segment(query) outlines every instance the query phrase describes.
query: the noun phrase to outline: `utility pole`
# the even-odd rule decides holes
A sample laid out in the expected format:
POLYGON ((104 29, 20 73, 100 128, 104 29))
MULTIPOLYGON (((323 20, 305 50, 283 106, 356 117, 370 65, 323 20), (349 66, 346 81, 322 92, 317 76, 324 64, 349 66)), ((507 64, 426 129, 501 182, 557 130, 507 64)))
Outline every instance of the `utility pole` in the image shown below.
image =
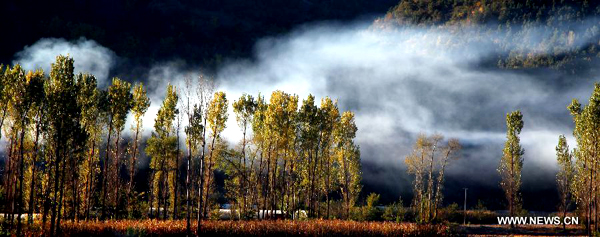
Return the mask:
POLYGON ((464 207, 463 216, 463 225, 466 225, 466 212, 467 196, 467 192, 468 188, 463 188, 465 192, 464 197, 464 205, 463 209, 464 207))

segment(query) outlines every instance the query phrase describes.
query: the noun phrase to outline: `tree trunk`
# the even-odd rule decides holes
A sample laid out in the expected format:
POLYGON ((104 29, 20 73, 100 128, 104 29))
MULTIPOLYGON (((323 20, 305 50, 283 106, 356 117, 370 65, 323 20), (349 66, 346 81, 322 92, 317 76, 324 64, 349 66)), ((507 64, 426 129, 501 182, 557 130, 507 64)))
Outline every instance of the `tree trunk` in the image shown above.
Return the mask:
POLYGON ((61 178, 60 185, 60 195, 58 204, 57 223, 56 231, 57 235, 61 236, 61 221, 62 213, 61 211, 63 206, 64 194, 64 189, 66 166, 66 154, 64 154, 66 152, 63 148, 63 153, 64 156, 62 160, 62 167, 63 167, 60 173, 61 178))
POLYGON ((121 132, 117 127, 117 135, 115 143, 115 152, 113 161, 114 165, 114 182, 116 186, 114 193, 114 205, 113 209, 114 213, 113 212, 115 219, 119 219, 118 207, 119 203, 120 195, 119 196, 120 187, 120 162, 119 145, 121 132))
POLYGON ((153 198, 154 196, 154 188, 155 171, 153 170, 150 177, 149 197, 149 208, 150 206, 149 215, 150 219, 151 219, 155 218, 153 214, 154 214, 154 210, 153 212, 154 206, 153 198))
MULTIPOLYGON (((163 181, 164 182, 163 197, 163 220, 167 220, 169 204, 168 201, 170 195, 169 194, 169 174, 170 170, 167 165, 163 173, 165 177, 163 181)), ((165 157, 165 160, 169 158, 167 157, 165 157)))
POLYGON ((200 160, 200 166, 199 183, 198 192, 199 196, 198 205, 197 227, 197 235, 199 235, 201 231, 201 223, 203 216, 202 208, 203 204, 203 199, 204 179, 204 175, 205 171, 204 168, 205 148, 205 142, 203 138, 203 143, 202 154, 200 160))
POLYGON ((95 148, 96 142, 94 139, 92 142, 92 147, 88 159, 88 170, 89 174, 88 179, 86 186, 86 205, 85 216, 85 220, 88 220, 89 218, 90 213, 92 196, 91 193, 93 192, 94 176, 94 172, 93 157, 95 154, 95 148))
POLYGON ((112 115, 109 122, 109 129, 107 138, 106 149, 105 159, 103 163, 103 170, 99 177, 103 178, 102 179, 102 183, 101 192, 103 197, 101 203, 102 201, 101 207, 102 211, 101 212, 101 219, 105 219, 106 217, 106 207, 107 191, 108 193, 107 186, 107 182, 108 176, 107 178, 110 155, 110 142, 113 128, 112 115))
POLYGON ((35 204, 34 206, 35 180, 36 180, 35 176, 37 157, 38 153, 39 131, 40 130, 39 125, 39 121, 36 125, 36 134, 34 144, 34 149, 33 151, 34 153, 32 157, 32 175, 30 191, 29 203, 29 207, 28 224, 33 224, 33 215, 35 204))
MULTIPOLYGON (((198 236, 201 232, 201 223, 203 216, 202 208, 203 204, 203 199, 204 177, 204 172, 205 174, 204 165, 205 158, 206 138, 206 125, 207 121, 206 117, 206 113, 204 113, 202 137, 202 153, 200 161, 200 176, 199 174, 200 182, 199 191, 198 212, 197 234, 198 236)), ((204 100, 200 101, 201 106, 199 107, 203 107, 204 100)))
POLYGON ((178 189, 179 169, 179 162, 180 158, 179 153, 180 153, 179 134, 180 121, 178 117, 177 134, 177 146, 175 160, 175 176, 172 178, 174 179, 173 186, 174 203, 173 204, 173 214, 172 219, 177 221, 178 217, 178 189))
MULTIPOLYGON (((240 182, 240 186, 239 195, 242 195, 243 201, 241 208, 241 216, 245 216, 246 210, 246 195, 244 187, 245 187, 246 173, 246 158, 245 154, 246 138, 246 123, 244 122, 243 136, 242 147, 242 154, 241 161, 243 161, 242 172, 243 177, 240 182)), ((242 162, 239 163, 242 164, 242 162)))
POLYGON ((344 148, 342 146, 342 159, 341 157, 344 175, 344 186, 345 192, 343 192, 344 196, 345 208, 346 219, 349 219, 349 210, 350 206, 349 191, 350 191, 349 186, 349 173, 347 161, 346 161, 344 148))
POLYGON ((442 163, 437 181, 436 190, 434 196, 434 209, 433 216, 434 214, 434 219, 437 217, 438 207, 440 204, 441 200, 441 190, 442 184, 444 180, 445 167, 447 163, 448 158, 451 152, 449 149, 444 156, 442 163))
POLYGON ((192 139, 188 138, 188 155, 187 159, 186 176, 186 231, 188 235, 191 233, 190 222, 190 212, 191 214, 190 205, 190 186, 191 166, 191 159, 192 153, 191 151, 192 147, 191 140, 192 139))
MULTIPOLYGON (((53 236, 55 235, 55 231, 54 233, 55 228, 57 213, 57 200, 59 184, 59 177, 60 157, 61 143, 57 141, 55 141, 56 147, 54 165, 55 165, 54 170, 54 191, 53 189, 54 194, 52 202, 51 222, 50 231, 50 235, 53 236)), ((61 140, 62 138, 61 134, 62 128, 60 127, 59 126, 57 140, 61 140)))
POLYGON ((134 136, 134 140, 133 151, 131 157, 129 175, 129 182, 127 194, 127 207, 129 211, 129 216, 131 217, 133 211, 133 207, 131 207, 132 203, 132 193, 134 178, 135 172, 135 168, 137 156, 138 143, 139 133, 140 123, 136 124, 136 131, 134 136))
POLYGON ((208 206, 209 200, 208 202, 208 197, 210 190, 211 183, 212 177, 212 172, 214 151, 214 147, 216 138, 218 134, 213 134, 213 138, 211 144, 209 160, 209 164, 207 178, 207 184, 205 200, 204 211, 204 213, 205 217, 208 213, 208 206))
POLYGON ((22 222, 21 218, 23 206, 23 193, 24 171, 24 142, 23 142, 25 131, 25 119, 23 119, 21 123, 21 130, 19 150, 19 169, 18 173, 19 179, 19 188, 17 200, 18 202, 17 219, 18 217, 17 224, 17 236, 21 235, 22 222))

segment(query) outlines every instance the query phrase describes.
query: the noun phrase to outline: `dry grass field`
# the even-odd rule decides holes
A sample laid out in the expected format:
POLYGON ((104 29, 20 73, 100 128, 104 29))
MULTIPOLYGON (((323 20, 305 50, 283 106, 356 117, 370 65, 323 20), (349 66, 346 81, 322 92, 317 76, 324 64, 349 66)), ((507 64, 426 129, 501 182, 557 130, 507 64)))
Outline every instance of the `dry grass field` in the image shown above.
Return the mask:
MULTIPOLYGON (((404 223, 400 224, 389 222, 364 222, 328 220, 294 221, 276 220, 278 221, 203 221, 200 236, 444 236, 453 235, 448 226, 442 225, 419 225, 412 223, 404 223)), ((62 236, 186 236, 186 221, 166 221, 146 220, 140 221, 124 220, 122 221, 87 222, 65 222, 62 226, 62 236)), ((26 236, 39 236, 44 234, 39 226, 29 228, 26 232, 26 236)), ((194 222, 191 235, 195 235, 196 226, 194 222)))

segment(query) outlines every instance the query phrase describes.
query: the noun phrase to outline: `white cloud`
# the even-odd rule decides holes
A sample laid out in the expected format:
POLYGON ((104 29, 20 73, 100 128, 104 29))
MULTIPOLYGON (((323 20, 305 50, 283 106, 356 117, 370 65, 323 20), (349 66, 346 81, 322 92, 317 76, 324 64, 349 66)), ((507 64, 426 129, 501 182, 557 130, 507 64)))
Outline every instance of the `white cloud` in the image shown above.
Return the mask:
POLYGON ((75 72, 90 73, 96 76, 98 80, 99 86, 103 87, 110 83, 109 78, 110 69, 115 62, 116 57, 113 51, 100 45, 94 41, 83 38, 76 41, 70 42, 63 39, 49 38, 44 38, 39 40, 34 44, 26 47, 15 55, 15 59, 12 64, 21 64, 25 70, 30 70, 43 69, 45 73, 49 73, 51 65, 55 60, 57 55, 68 55, 74 59, 75 72))

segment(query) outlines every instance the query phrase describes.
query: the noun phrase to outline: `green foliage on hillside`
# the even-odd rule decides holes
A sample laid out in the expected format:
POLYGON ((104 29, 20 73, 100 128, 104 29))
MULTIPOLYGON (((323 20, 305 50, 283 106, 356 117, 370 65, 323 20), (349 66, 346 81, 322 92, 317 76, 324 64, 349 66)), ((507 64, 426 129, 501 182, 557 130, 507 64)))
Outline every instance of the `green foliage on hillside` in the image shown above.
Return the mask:
POLYGON ((600 28, 600 4, 592 1, 564 0, 517 1, 513 0, 484 1, 464 0, 406 0, 391 8, 384 17, 375 21, 375 28, 392 29, 413 26, 449 29, 467 43, 484 40, 495 46, 498 53, 497 66, 504 68, 526 68, 541 67, 566 68, 573 69, 580 63, 588 62, 600 57, 598 32, 600 28), (466 34, 465 29, 470 30, 466 34))
POLYGON ((580 21, 590 16, 596 16, 600 10, 600 5, 594 2, 577 0, 541 0, 537 1, 529 0, 525 1, 507 0, 482 1, 466 0, 409 0, 401 2, 389 10, 385 17, 387 21, 395 21, 400 23, 423 24, 464 24, 496 22, 500 24, 516 24, 539 23, 551 25, 560 24, 561 21, 576 20, 580 21))

